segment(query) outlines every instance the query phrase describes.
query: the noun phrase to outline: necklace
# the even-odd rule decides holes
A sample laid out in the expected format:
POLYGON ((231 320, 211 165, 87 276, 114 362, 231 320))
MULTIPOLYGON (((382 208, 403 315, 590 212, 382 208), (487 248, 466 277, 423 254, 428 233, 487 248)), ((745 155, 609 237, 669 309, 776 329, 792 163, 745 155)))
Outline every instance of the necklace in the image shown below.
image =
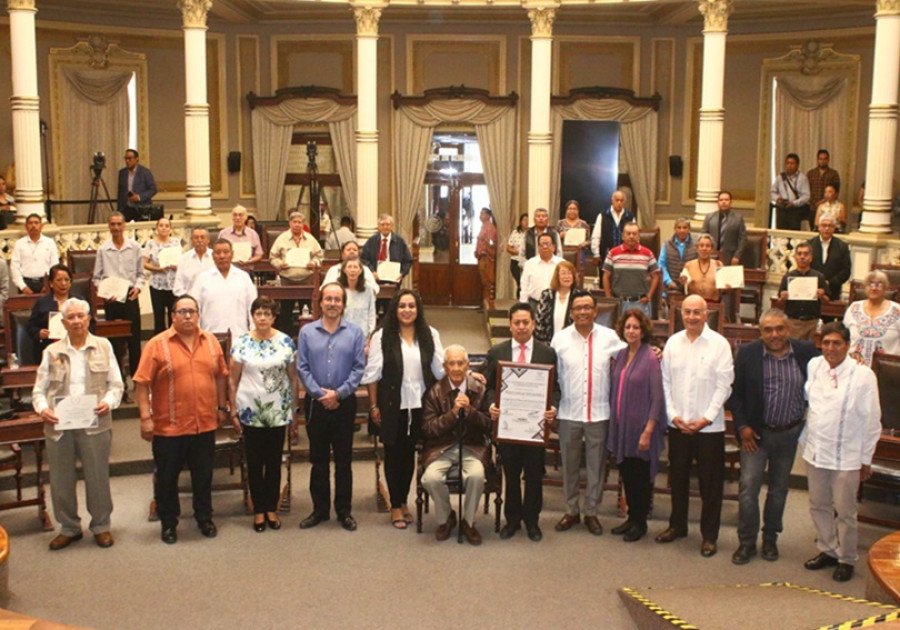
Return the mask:
POLYGON ((707 266, 705 271, 702 267, 702 261, 698 260, 698 269, 701 273, 702 276, 706 276, 711 266, 711 259, 707 262, 707 266))

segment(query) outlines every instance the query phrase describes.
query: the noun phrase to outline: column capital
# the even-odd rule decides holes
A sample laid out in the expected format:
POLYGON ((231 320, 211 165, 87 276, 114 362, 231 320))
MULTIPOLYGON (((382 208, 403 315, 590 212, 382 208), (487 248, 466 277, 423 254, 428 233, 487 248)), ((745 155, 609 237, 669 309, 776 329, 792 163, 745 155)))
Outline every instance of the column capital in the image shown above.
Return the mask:
POLYGON ((894 16, 900 15, 900 0, 876 0, 876 10, 875 17, 894 16))
POLYGON ((17 10, 21 10, 36 11, 36 0, 7 0, 7 6, 9 11, 17 10))
POLYGON ((208 12, 212 6, 212 0, 178 0, 178 6, 182 12, 184 28, 207 28, 207 18, 208 12))
POLYGON ((698 8, 700 12, 704 17, 704 32, 726 32, 728 19, 731 11, 732 0, 698 0, 698 8))
POLYGON ((531 23, 532 29, 532 38, 551 38, 557 5, 548 6, 534 6, 530 7, 526 6, 528 17, 531 23))
POLYGON ((360 4, 352 3, 357 32, 357 36, 378 37, 378 28, 382 10, 385 5, 377 4, 360 4))

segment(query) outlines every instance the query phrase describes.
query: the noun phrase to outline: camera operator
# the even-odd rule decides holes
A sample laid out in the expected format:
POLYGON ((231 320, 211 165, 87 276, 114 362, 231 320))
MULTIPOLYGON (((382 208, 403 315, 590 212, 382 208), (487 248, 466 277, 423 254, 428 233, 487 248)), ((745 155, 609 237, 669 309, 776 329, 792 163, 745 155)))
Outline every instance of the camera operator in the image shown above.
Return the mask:
POLYGON ((150 170, 138 163, 139 155, 135 149, 127 149, 124 156, 125 168, 120 169, 118 176, 117 203, 117 210, 123 214, 127 221, 137 220, 139 215, 138 206, 151 203, 153 197, 157 191, 153 175, 150 170))

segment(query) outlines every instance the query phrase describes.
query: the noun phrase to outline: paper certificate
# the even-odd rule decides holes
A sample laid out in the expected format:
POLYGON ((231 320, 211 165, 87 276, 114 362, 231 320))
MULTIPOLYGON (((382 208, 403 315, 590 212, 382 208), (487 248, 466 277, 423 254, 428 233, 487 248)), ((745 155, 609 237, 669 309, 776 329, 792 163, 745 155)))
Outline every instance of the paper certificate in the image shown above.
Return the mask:
POLYGON ((498 366, 496 403, 500 410, 500 417, 495 426, 496 441, 536 445, 546 445, 548 428, 543 415, 549 407, 549 400, 554 370, 553 366, 545 365, 516 363, 501 361, 498 366))
POLYGON ((125 302, 129 290, 130 284, 127 279, 116 277, 108 277, 98 283, 97 294, 102 299, 120 302, 125 302))
POLYGON ((727 288, 736 289, 744 287, 744 267, 741 265, 733 265, 719 268, 716 272, 716 289, 725 289, 727 288))
POLYGON ((583 228, 569 228, 565 233, 563 245, 566 246, 580 246, 586 241, 586 230, 583 228))
POLYGON ((49 334, 49 339, 56 340, 62 339, 67 334, 62 322, 62 314, 59 312, 50 312, 48 326, 49 334))
POLYGON ((379 281, 395 282, 399 282, 401 278, 401 266, 399 262, 383 261, 377 264, 377 273, 379 281))
POLYGON ((163 268, 170 267, 177 267, 179 263, 182 252, 180 248, 176 247, 167 247, 160 250, 158 254, 159 266, 163 268))
POLYGON ((296 247, 285 250, 285 262, 289 267, 298 268, 306 268, 310 261, 310 254, 308 249, 296 247))
POLYGON ((55 429, 62 430, 97 428, 99 420, 93 409, 97 406, 97 396, 93 394, 73 395, 56 399, 54 413, 60 421, 55 425, 55 429))
POLYGON ((249 242, 232 242, 233 256, 233 261, 235 263, 248 261, 252 255, 252 244, 249 242))
POLYGON ((818 278, 814 276, 808 277, 796 277, 788 278, 788 300, 800 300, 809 301, 818 299, 817 290, 818 292, 818 278))

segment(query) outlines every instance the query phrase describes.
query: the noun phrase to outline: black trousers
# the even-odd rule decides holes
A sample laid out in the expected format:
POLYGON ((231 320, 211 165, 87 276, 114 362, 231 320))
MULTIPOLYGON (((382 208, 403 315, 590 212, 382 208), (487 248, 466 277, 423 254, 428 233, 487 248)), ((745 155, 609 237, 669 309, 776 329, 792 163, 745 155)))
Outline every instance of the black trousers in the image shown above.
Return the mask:
POLYGON ((520 282, 522 270, 517 260, 510 260, 510 271, 516 284, 516 297, 518 297, 520 290, 520 282))
POLYGON ((507 523, 516 528, 523 520, 527 528, 537 526, 543 500, 542 489, 542 482, 545 472, 544 447, 502 443, 498 447, 505 478, 505 498, 504 513, 507 523), (524 472, 524 502, 521 487, 521 479, 524 472))
MULTIPOLYGON (((124 303, 110 301, 105 304, 106 319, 125 319, 131 322, 131 335, 127 342, 129 361, 129 375, 133 376, 137 369, 140 360, 141 350, 141 327, 139 299, 128 300, 124 303)), ((114 344, 117 348, 117 357, 121 363, 122 358, 119 344, 114 344)))
POLYGON ((211 493, 213 470, 215 439, 215 431, 174 437, 153 436, 152 448, 156 469, 154 490, 158 516, 163 528, 176 527, 181 512, 178 491, 178 478, 186 462, 191 474, 192 500, 195 520, 199 523, 209 521, 212 516, 212 504, 211 493))
POLYGON ((646 531, 652 488, 652 480, 650 474, 650 462, 639 458, 626 457, 618 465, 622 478, 628 509, 628 522, 641 527, 646 531))
POLYGON ((150 287, 150 291, 151 301, 154 318, 154 334, 159 334, 168 328, 171 323, 171 311, 174 305, 174 293, 170 290, 163 290, 150 287))
POLYGON ((334 509, 338 517, 349 516, 351 512, 352 490, 352 471, 351 466, 352 456, 353 424, 356 405, 355 395, 343 399, 336 410, 329 410, 307 395, 304 402, 307 421, 307 432, 310 443, 310 461, 312 466, 309 487, 315 513, 325 517, 330 516, 331 497, 330 488, 330 457, 333 452, 335 467, 334 509))
POLYGON ((777 209, 776 220, 776 225, 777 229, 794 230, 800 230, 802 221, 809 220, 810 206, 798 206, 800 207, 780 208, 777 209))
POLYGON ((272 427, 262 427, 242 426, 243 431, 248 479, 251 499, 256 514, 276 512, 280 493, 281 475, 281 462, 286 426, 272 427))
POLYGON ((410 411, 405 409, 399 411, 397 438, 392 444, 384 444, 384 471, 390 497, 391 509, 398 509, 402 506, 407 504, 409 491, 415 468, 415 454, 416 444, 420 435, 422 420, 422 409, 415 409, 410 411))
POLYGON ((700 525, 703 540, 715 542, 719 534, 724 478, 724 432, 708 433, 698 433, 687 436, 677 429, 669 428, 668 432, 672 509, 670 517, 670 527, 680 532, 687 532, 688 518, 690 474, 691 464, 696 461, 700 492, 702 504, 700 525))

